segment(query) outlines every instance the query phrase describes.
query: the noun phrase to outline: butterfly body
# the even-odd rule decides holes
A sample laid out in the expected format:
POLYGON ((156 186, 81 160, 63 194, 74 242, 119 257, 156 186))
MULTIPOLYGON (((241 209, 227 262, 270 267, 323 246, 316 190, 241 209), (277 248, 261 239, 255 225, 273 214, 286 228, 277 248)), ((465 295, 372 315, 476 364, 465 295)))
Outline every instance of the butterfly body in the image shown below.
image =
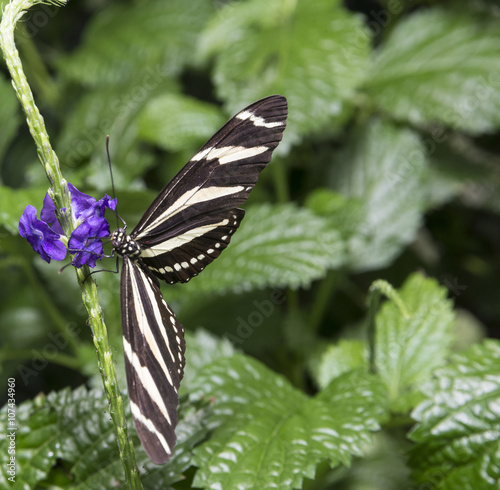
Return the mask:
POLYGON ((112 246, 115 252, 122 257, 128 256, 127 257, 133 260, 139 258, 141 254, 141 250, 138 244, 131 236, 126 234, 125 228, 119 228, 112 233, 111 240, 112 246))
POLYGON ((187 282, 202 271, 226 248, 244 216, 244 211, 238 207, 246 201, 262 170, 270 160, 272 153, 280 141, 286 125, 287 109, 286 99, 281 96, 270 96, 249 106, 229 120, 195 155, 159 194, 131 233, 127 235, 123 227, 113 233, 111 239, 114 250, 123 258, 121 282, 121 303, 124 340, 125 363, 131 408, 139 438, 147 453, 156 464, 164 463, 171 457, 176 440, 174 431, 177 421, 178 391, 183 374, 185 345, 183 328, 161 294, 158 278, 168 283, 187 282))

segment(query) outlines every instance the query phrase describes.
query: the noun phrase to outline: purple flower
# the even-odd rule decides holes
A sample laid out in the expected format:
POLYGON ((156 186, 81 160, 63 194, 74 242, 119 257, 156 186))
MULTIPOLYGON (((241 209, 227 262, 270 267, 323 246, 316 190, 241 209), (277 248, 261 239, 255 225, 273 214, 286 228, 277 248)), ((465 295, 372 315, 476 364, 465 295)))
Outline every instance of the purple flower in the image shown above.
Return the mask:
MULTIPOLYGON (((75 255, 71 264, 77 267, 81 267, 86 264, 93 268, 97 260, 102 258, 103 250, 102 238, 109 236, 110 231, 109 224, 105 218, 105 212, 107 208, 116 210, 116 199, 112 199, 106 195, 98 201, 94 198, 81 192, 71 184, 68 184, 71 200, 72 217, 77 226, 72 233, 68 243, 70 253, 75 255)), ((61 226, 57 220, 54 203, 47 193, 44 199, 40 220, 36 218, 36 210, 32 205, 26 208, 20 220, 19 227, 20 234, 27 239, 35 251, 41 255, 44 260, 50 263, 50 259, 61 260, 65 258, 66 252, 61 226)))
POLYGON ((85 264, 94 269, 97 259, 101 259, 103 254, 103 247, 102 240, 94 238, 101 238, 108 237, 110 233, 110 226, 106 219, 100 218, 95 216, 88 219, 77 227, 71 235, 68 245, 70 253, 76 253, 71 264, 79 268, 85 264))
POLYGON ((28 205, 25 209, 23 214, 20 219, 19 224, 19 231, 20 235, 26 238, 35 251, 41 255, 42 259, 50 263, 51 259, 58 260, 63 260, 66 256, 66 248, 60 239, 60 235, 51 229, 47 223, 41 220, 37 219, 37 212, 35 207, 28 205))

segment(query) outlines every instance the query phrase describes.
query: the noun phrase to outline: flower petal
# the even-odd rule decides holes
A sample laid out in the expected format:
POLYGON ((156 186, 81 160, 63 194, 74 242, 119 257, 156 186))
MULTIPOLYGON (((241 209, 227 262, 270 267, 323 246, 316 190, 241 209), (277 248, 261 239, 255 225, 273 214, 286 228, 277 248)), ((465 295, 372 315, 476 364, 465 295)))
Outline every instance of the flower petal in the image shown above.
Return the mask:
POLYGON ((63 260, 66 255, 66 248, 60 239, 60 235, 52 230, 47 223, 36 218, 37 210, 29 204, 25 209, 19 221, 19 231, 20 235, 27 239, 34 250, 46 261, 50 263, 51 259, 58 260, 63 260))
POLYGON ((101 238, 109 236, 110 230, 109 224, 105 218, 93 217, 88 219, 76 228, 71 235, 69 242, 69 252, 75 255, 71 263, 77 267, 81 267, 85 264, 94 269, 97 259, 101 260, 103 255, 103 246, 101 238))
POLYGON ((85 194, 80 191, 72 184, 68 183, 68 188, 70 192, 71 198, 71 207, 73 216, 78 220, 82 221, 86 219, 86 218, 95 214, 95 206, 97 202, 95 198, 89 195, 85 194))

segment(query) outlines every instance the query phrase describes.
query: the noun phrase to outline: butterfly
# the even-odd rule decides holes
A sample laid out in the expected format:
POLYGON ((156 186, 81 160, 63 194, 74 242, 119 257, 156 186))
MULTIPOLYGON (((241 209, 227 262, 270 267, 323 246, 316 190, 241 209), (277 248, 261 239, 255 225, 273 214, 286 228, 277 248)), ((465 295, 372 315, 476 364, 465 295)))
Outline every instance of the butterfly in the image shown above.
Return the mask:
POLYGON ((129 235, 122 227, 113 232, 111 240, 114 251, 123 258, 120 290, 125 364, 131 411, 139 438, 146 452, 154 463, 162 464, 171 457, 176 441, 175 428, 177 424, 178 393, 185 366, 185 352, 184 329, 162 296, 158 278, 170 284, 187 282, 220 255, 241 223, 245 212, 238 207, 245 202, 282 138, 287 116, 287 102, 283 96, 273 95, 253 103, 235 115, 202 147, 159 194, 129 235))

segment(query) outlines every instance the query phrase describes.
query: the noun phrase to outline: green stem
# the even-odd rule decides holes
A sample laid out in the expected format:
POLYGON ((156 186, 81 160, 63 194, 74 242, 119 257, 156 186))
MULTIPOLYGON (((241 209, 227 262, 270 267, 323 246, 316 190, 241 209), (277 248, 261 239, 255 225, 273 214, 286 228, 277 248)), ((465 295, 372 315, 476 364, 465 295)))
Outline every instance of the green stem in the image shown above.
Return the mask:
POLYGON ((290 200, 287 183, 287 177, 285 165, 281 159, 275 159, 272 166, 273 172, 274 184, 278 202, 283 203, 289 202, 290 200))
POLYGON ((59 365, 72 369, 78 370, 82 367, 81 362, 78 358, 57 352, 53 353, 46 351, 40 352, 35 349, 29 350, 25 349, 15 350, 10 349, 0 351, 0 357, 3 361, 10 360, 28 360, 37 359, 46 360, 59 365))
MULTIPOLYGON (((34 0, 13 0, 5 7, 0 26, 0 43, 12 80, 13 85, 26 117, 30 132, 35 142, 39 158, 51 185, 49 193, 55 204, 57 216, 65 235, 69 237, 75 226, 71 213, 71 202, 67 184, 61 173, 58 158, 51 146, 43 119, 34 101, 33 95, 24 73, 18 51, 14 41, 14 30, 17 23, 30 7, 43 3, 62 6, 65 2, 54 0, 50 1, 34 0)), ((119 390, 112 354, 108 341, 107 331, 103 318, 103 313, 98 299, 96 284, 89 276, 89 268, 85 266, 76 270, 77 277, 82 293, 82 298, 89 316, 89 321, 98 355, 98 363, 109 404, 111 415, 118 441, 120 456, 129 488, 142 489, 136 462, 133 444, 128 434, 122 397, 119 390)))
POLYGON ((322 320, 326 310, 330 303, 332 293, 340 282, 341 274, 337 271, 329 271, 326 276, 321 282, 315 296, 314 302, 309 317, 307 324, 312 332, 316 332, 322 320))

